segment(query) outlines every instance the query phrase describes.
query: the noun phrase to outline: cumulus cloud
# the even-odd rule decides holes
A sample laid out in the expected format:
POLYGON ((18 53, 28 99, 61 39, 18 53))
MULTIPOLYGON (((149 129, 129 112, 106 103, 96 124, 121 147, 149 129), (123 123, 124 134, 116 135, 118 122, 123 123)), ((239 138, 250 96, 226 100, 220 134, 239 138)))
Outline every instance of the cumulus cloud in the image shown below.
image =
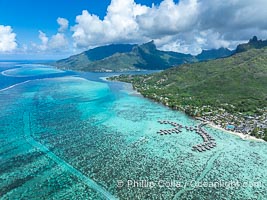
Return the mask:
POLYGON ((47 50, 48 46, 48 43, 49 39, 44 32, 40 31, 39 32, 39 38, 41 41, 41 46, 40 44, 39 49, 45 51, 43 50, 47 50))
POLYGON ((132 0, 112 0, 107 10, 107 14, 102 21, 98 16, 89 13, 88 11, 84 10, 81 15, 76 17, 76 25, 72 29, 75 46, 80 47, 89 47, 112 43, 119 43, 123 42, 138 43, 154 39, 159 44, 163 43, 160 39, 170 36, 177 36, 177 34, 190 30, 197 22, 198 12, 199 12, 197 0, 181 0, 180 3, 176 3, 172 0, 165 0, 158 6, 147 7, 136 3, 132 0))
POLYGON ((44 31, 39 31, 39 35, 40 43, 27 46, 18 45, 16 41, 16 35, 10 26, 6 26, 0 25, 0 52, 20 51, 63 52, 75 50, 79 51, 97 46, 115 43, 142 43, 154 40, 158 48, 162 49, 187 53, 196 54, 200 53, 202 49, 221 48, 219 47, 235 48, 237 44, 246 41, 254 35, 261 39, 267 39, 267 14, 266 10, 267 4, 267 0, 228 0, 224 1, 220 0, 181 0, 177 1, 169 0, 163 0, 159 5, 145 6, 137 3, 133 0, 112 0, 103 19, 85 10, 81 14, 76 17, 76 23, 69 29, 69 20, 59 17, 57 20, 59 27, 57 31, 54 35, 47 35, 44 31), (74 48, 70 49, 69 42, 71 38, 68 38, 68 30, 72 31, 72 36, 74 48))
POLYGON ((58 32, 63 32, 67 30, 69 25, 69 21, 67 19, 63 18, 58 17, 60 18, 57 19, 57 23, 58 23, 60 27, 59 26, 58 32))
POLYGON ((68 46, 68 42, 64 34, 60 33, 56 33, 58 34, 52 36, 49 42, 49 48, 57 50, 58 49, 64 49, 68 46))
POLYGON ((266 10, 267 2, 264 0, 256 0, 252 1, 248 0, 228 0, 227 2, 223 2, 218 0, 208 0, 204 1, 200 1, 201 9, 201 14, 202 26, 207 28, 208 27, 212 27, 218 29, 230 28, 237 29, 245 29, 249 27, 253 27, 257 26, 258 28, 262 28, 267 29, 266 19, 267 15, 266 10))
POLYGON ((0 52, 10 52, 16 49, 17 48, 16 35, 13 31, 11 27, 10 26, 6 26, 0 25, 0 52))
POLYGON ((198 6, 197 0, 184 0, 177 4, 174 3, 173 0, 165 0, 157 7, 153 7, 147 10, 147 12, 137 17, 137 21, 139 25, 141 31, 146 35, 152 37, 157 38, 168 35, 174 35, 178 33, 186 31, 192 28, 195 24, 197 20, 198 10, 199 4, 198 6))
POLYGON ((107 9, 107 13, 103 20, 87 11, 83 11, 82 14, 76 17, 76 25, 72 27, 74 43, 76 47, 91 47, 111 43, 136 43, 145 42, 154 39, 158 47, 165 50, 171 50, 197 54, 203 49, 226 47, 234 48, 239 43, 247 40, 255 34, 260 38, 266 39, 267 33, 267 12, 265 11, 267 4, 267 0, 229 0, 225 1, 217 0, 180 0, 177 4, 172 0, 163 0, 159 5, 150 7, 145 6, 135 3, 134 0, 113 0, 107 9))
POLYGON ((59 51, 66 50, 68 46, 69 43, 68 40, 63 32, 68 28, 68 21, 63 18, 58 18, 57 21, 59 25, 60 26, 58 30, 59 32, 49 38, 44 32, 40 31, 39 32, 39 39, 41 40, 41 44, 38 45, 34 43, 32 45, 34 48, 40 51, 59 51))
POLYGON ((89 13, 88 11, 84 10, 81 15, 76 17, 76 25, 72 28, 73 32, 73 38, 75 42, 75 46, 82 47, 86 47, 93 46, 110 43, 123 42, 138 42, 144 40, 143 36, 139 34, 139 27, 136 18, 139 15, 141 15, 147 12, 148 7, 137 4, 132 0, 112 0, 107 10, 107 14, 102 21, 98 16, 89 13))
POLYGON ((53 34, 50 38, 46 36, 46 34, 41 31, 39 31, 39 39, 41 40, 41 44, 39 45, 38 45, 34 43, 31 45, 35 48, 41 51, 46 51, 50 50, 59 51, 66 50, 68 46, 68 41, 64 34, 62 33, 58 33, 54 35, 53 34))
MULTIPOLYGON (((191 23, 190 27, 174 34, 168 44, 160 47, 168 45, 182 44, 178 49, 186 47, 185 50, 194 54, 199 53, 203 49, 207 49, 223 47, 235 48, 237 44, 246 41, 254 35, 257 35, 259 38, 266 39, 267 35, 267 21, 265 20, 267 16, 267 12, 264 11, 267 5, 267 1, 261 0, 247 1, 249 0, 229 0, 225 1, 217 0, 199 0, 198 2, 190 1, 186 2, 197 8, 190 20, 191 23)), ((163 38, 158 38, 159 42, 163 38)), ((181 4, 184 1, 180 1, 181 4)))

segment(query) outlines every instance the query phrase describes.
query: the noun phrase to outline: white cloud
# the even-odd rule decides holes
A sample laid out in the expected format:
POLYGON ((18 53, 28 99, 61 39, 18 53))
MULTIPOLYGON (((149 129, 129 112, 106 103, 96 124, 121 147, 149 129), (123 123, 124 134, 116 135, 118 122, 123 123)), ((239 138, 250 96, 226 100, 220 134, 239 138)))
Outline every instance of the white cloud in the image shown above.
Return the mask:
POLYGON ((64 34, 60 33, 56 33, 58 34, 52 36, 49 42, 49 47, 50 49, 59 50, 66 49, 67 45, 68 47, 68 42, 64 34))
POLYGON ((41 44, 39 45, 38 45, 34 43, 31 45, 35 48, 41 51, 46 51, 57 50, 59 51, 66 50, 66 49, 68 46, 68 41, 67 39, 63 33, 58 33, 54 35, 53 34, 50 38, 48 37, 47 37, 45 33, 41 31, 39 31, 39 39, 41 40, 41 44))
POLYGON ((44 32, 40 31, 39 32, 39 39, 40 39, 42 44, 40 46, 39 44, 39 49, 43 51, 46 50, 47 50, 48 46, 48 43, 49 39, 44 32))
POLYGON ((10 26, 6 26, 0 25, 0 52, 10 52, 16 49, 17 48, 16 35, 13 31, 11 27, 10 26))
POLYGON ((201 52, 202 49, 201 48, 197 42, 195 41, 194 34, 187 33, 189 34, 180 34, 178 38, 175 34, 175 36, 168 36, 155 40, 156 45, 160 48, 159 49, 167 51, 174 51, 181 52, 189 54, 189 53, 195 55, 201 52), (191 42, 186 42, 190 39, 187 38, 191 38, 191 42))
POLYGON ((197 20, 198 10, 198 5, 197 0, 184 0, 177 4, 174 3, 173 0, 165 0, 157 7, 153 7, 148 9, 146 13, 137 17, 137 21, 141 30, 143 31, 145 35, 150 36, 157 38, 168 35, 174 35, 178 33, 186 31, 196 24, 197 20))
POLYGON ((103 19, 85 10, 81 14, 76 17, 76 24, 71 27, 74 48, 69 48, 69 44, 70 38, 68 38, 69 23, 67 19, 59 17, 57 20, 59 27, 57 32, 53 35, 47 35, 45 32, 39 31, 39 35, 40 43, 26 46, 18 45, 16 41, 16 35, 10 26, 6 26, 0 25, 0 52, 9 52, 15 50, 15 52, 40 52, 45 53, 50 52, 69 52, 112 43, 140 43, 147 42, 153 39, 158 47, 163 50, 169 50, 195 54, 200 53, 202 49, 207 49, 223 47, 235 48, 237 44, 246 41, 254 35, 262 39, 267 39, 267 14, 266 10, 267 4, 267 0, 228 0, 224 1, 220 0, 179 0, 177 4, 172 0, 164 0, 158 5, 153 5, 150 7, 138 4, 133 0, 112 0, 103 19))
POLYGON ((107 14, 102 21, 98 16, 88 13, 88 11, 84 10, 81 15, 76 17, 76 25, 71 29, 74 31, 73 38, 75 42, 75 46, 82 47, 87 47, 105 44, 109 43, 126 42, 139 42, 145 39, 139 33, 139 27, 137 22, 136 17, 147 12, 148 7, 137 4, 132 0, 112 0, 107 10, 107 14))
POLYGON ((225 1, 217 0, 180 0, 177 4, 172 0, 164 0, 157 6, 148 7, 135 3, 134 0, 112 0, 107 10, 107 13, 103 20, 87 11, 83 11, 82 14, 76 17, 76 25, 72 27, 74 43, 76 47, 85 47, 85 48, 112 43, 136 43, 145 42, 154 39, 159 48, 166 50, 182 51, 188 53, 198 53, 203 49, 226 47, 234 48, 239 43, 247 40, 254 35, 266 40, 267 30, 267 12, 265 11, 267 4, 267 0, 229 0, 225 1))
POLYGON ((57 19, 57 23, 58 23, 60 27, 59 26, 58 32, 63 32, 67 30, 69 25, 69 21, 67 19, 63 18, 58 17, 60 18, 57 19))
MULTIPOLYGON (((225 1, 217 0, 199 0, 196 4, 192 0, 191 5, 195 5, 196 9, 195 16, 191 14, 191 22, 188 29, 177 31, 174 35, 168 34, 171 38, 168 42, 159 47, 163 48, 169 46, 174 47, 178 42, 177 50, 184 49, 183 52, 189 52, 194 54, 198 53, 203 49, 207 49, 223 47, 234 48, 240 43, 245 42, 254 35, 257 35, 259 38, 266 39, 267 35, 267 21, 265 20, 267 17, 267 12, 264 11, 267 6, 267 1, 263 0, 256 0, 252 1, 246 0, 229 0, 225 1)), ((166 36, 157 38, 159 41, 166 36)), ((179 1, 181 3, 187 1, 179 1)), ((184 10, 186 14, 189 12, 184 10)))
POLYGON ((139 43, 154 39, 156 40, 163 37, 171 35, 176 35, 181 32, 183 32, 191 28, 197 20, 198 8, 197 0, 183 0, 179 3, 175 4, 172 0, 165 0, 158 6, 147 7, 135 3, 134 0, 112 0, 107 10, 107 14, 102 21, 98 16, 89 13, 88 11, 84 10, 81 15, 76 17, 76 25, 72 27, 75 46, 80 47, 89 47, 112 43, 124 43, 128 42, 132 43, 136 42, 139 43))
POLYGON ((38 44, 33 43, 32 46, 33 48, 38 50, 39 51, 65 51, 67 48, 69 43, 64 33, 62 33, 68 26, 68 21, 62 18, 58 18, 57 23, 58 21, 59 26, 60 26, 58 30, 59 32, 49 38, 44 32, 40 31, 39 32, 39 39, 41 40, 41 44, 38 45, 38 44))

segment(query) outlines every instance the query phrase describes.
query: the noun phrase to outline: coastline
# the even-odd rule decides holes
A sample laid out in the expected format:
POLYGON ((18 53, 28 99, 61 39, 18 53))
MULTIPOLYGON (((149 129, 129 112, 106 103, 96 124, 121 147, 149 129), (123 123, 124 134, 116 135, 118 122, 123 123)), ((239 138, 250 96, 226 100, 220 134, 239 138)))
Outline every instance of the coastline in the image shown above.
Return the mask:
MULTIPOLYGON (((243 140, 248 140, 260 142, 267 142, 262 139, 260 139, 250 135, 246 135, 242 133, 237 132, 228 130, 216 125, 212 122, 211 121, 207 121, 207 125, 213 128, 218 129, 229 134, 231 134, 239 137, 243 140)), ((158 101, 155 101, 155 100, 148 97, 146 97, 141 93, 139 92, 135 89, 134 88, 132 83, 125 82, 116 80, 111 80, 114 81, 121 82, 130 84, 131 86, 132 84, 132 90, 135 91, 144 98, 146 98, 158 103, 162 104, 162 105, 167 107, 173 110, 177 111, 179 110, 170 107, 162 102, 158 101)), ((189 115, 185 113, 185 115, 186 115, 193 118, 193 119, 202 121, 204 120, 200 117, 194 117, 189 115)), ((110 80, 105 80, 108 81, 110 80)))
POLYGON ((225 128, 220 127, 209 121, 208 121, 207 125, 213 128, 215 128, 223 131, 230 134, 235 135, 239 137, 244 140, 251 140, 261 142, 266 142, 262 139, 260 139, 250 135, 245 135, 242 133, 237 132, 224 129, 225 128))
MULTIPOLYGON (((149 98, 144 97, 140 92, 139 92, 135 89, 134 88, 132 83, 125 82, 121 81, 113 80, 109 80, 107 79, 111 77, 101 77, 100 78, 100 79, 105 81, 108 82, 119 82, 124 84, 124 89, 129 92, 129 94, 135 95, 136 96, 140 96, 147 99, 152 100, 149 98)), ((113 76, 112 77, 114 77, 119 76, 117 75, 113 76)))
POLYGON ((106 76, 104 77, 99 77, 99 79, 105 81, 109 81, 106 79, 110 78, 106 76))

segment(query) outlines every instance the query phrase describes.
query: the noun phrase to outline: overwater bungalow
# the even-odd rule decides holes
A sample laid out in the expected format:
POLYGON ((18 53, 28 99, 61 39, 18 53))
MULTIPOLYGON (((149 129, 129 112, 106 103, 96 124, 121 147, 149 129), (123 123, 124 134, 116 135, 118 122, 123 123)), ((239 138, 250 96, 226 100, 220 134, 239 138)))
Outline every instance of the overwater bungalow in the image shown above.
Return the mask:
POLYGON ((210 148, 207 144, 205 147, 207 150, 210 150, 210 148))
POLYGON ((204 151, 201 149, 203 148, 198 147, 197 146, 197 150, 200 152, 204 151))
POLYGON ((196 145, 192 147, 192 150, 202 152, 208 150, 210 150, 216 146, 215 139, 211 136, 201 127, 205 125, 204 123, 200 124, 197 126, 184 126, 181 124, 174 122, 173 122, 166 120, 159 120, 158 122, 161 124, 169 124, 173 126, 173 128, 171 129, 164 130, 162 129, 157 132, 158 133, 162 135, 166 134, 164 135, 175 133, 177 134, 182 132, 182 130, 180 129, 184 128, 188 131, 195 131, 195 133, 201 136, 203 140, 203 143, 199 144, 196 145))
POLYGON ((203 146, 201 147, 202 151, 206 151, 207 149, 203 146))

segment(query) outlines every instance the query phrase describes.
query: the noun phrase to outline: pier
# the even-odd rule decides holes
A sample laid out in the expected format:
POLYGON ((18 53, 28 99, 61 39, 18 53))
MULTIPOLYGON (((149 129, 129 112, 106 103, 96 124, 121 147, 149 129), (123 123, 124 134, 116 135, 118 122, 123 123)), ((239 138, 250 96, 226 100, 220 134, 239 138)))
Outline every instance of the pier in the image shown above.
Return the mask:
POLYGON ((214 138, 206 132, 203 128, 207 123, 208 122, 203 122, 197 126, 194 127, 190 126, 184 126, 181 124, 167 120, 159 120, 158 122, 161 124, 168 124, 174 127, 171 129, 162 129, 156 133, 163 135, 177 134, 181 133, 183 128, 187 130, 187 131, 194 132, 202 137, 203 141, 203 143, 195 145, 192 148, 193 151, 203 152, 209 150, 210 150, 217 146, 217 145, 214 138))
POLYGON ((202 137, 203 141, 203 143, 196 145, 192 147, 192 150, 196 151, 196 150, 200 152, 208 150, 210 150, 215 147, 216 147, 217 143, 216 145, 215 139, 206 132, 203 128, 207 123, 208 122, 203 122, 197 126, 197 129, 196 133, 200 135, 202 137), (199 148, 200 147, 202 148, 199 148))

